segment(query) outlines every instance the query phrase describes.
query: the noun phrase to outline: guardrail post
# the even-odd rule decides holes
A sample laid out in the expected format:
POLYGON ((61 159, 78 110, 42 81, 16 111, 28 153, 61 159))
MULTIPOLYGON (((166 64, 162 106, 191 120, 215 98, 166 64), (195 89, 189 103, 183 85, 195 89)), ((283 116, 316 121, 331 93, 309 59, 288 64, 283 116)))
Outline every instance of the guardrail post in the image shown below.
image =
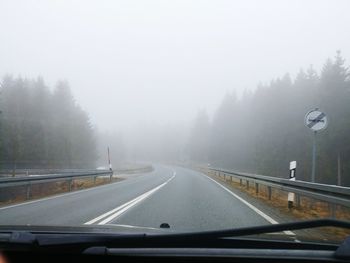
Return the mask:
POLYGON ((300 207, 300 195, 298 194, 295 195, 296 199, 296 207, 300 207))
POLYGON ((31 195, 31 185, 30 181, 27 185, 26 192, 26 198, 27 200, 30 199, 31 195))
POLYGON ((330 217, 332 218, 336 218, 336 205, 332 203, 329 203, 329 207, 330 217))
POLYGON ((94 183, 92 184, 96 185, 96 182, 97 176, 94 176, 93 179, 94 179, 94 183))
POLYGON ((271 200, 272 196, 272 191, 271 186, 269 186, 267 187, 268 193, 268 200, 271 200))
POLYGON ((292 209, 294 206, 294 197, 295 199, 294 193, 288 193, 288 209, 292 209))
POLYGON ((294 181, 295 177, 295 160, 290 165, 291 173, 290 180, 255 174, 241 173, 233 171, 221 170, 212 168, 211 173, 228 182, 232 181, 238 184, 240 188, 244 189, 245 187, 247 192, 250 192, 250 187, 256 189, 251 189, 258 197, 260 190, 262 184, 263 186, 263 193, 267 200, 272 200, 272 194, 276 193, 271 191, 273 189, 278 189, 288 193, 288 208, 293 208, 302 207, 309 210, 315 209, 317 199, 328 204, 333 203, 335 206, 326 207, 327 213, 335 217, 337 216, 337 206, 348 206, 348 202, 350 199, 350 195, 348 190, 341 187, 330 185, 322 185, 311 183, 305 184, 301 181, 294 181))
POLYGON ((111 172, 110 177, 110 183, 112 180, 113 172, 112 174, 111 172))
POLYGON ((68 191, 70 192, 72 189, 72 178, 69 178, 68 181, 68 191))

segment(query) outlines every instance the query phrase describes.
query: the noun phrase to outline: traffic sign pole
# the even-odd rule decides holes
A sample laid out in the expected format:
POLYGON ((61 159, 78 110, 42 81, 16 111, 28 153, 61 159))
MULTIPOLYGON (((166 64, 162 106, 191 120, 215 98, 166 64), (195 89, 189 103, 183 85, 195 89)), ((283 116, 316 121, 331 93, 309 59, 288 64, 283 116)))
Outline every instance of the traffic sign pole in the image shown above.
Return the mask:
POLYGON ((311 181, 311 182, 315 183, 316 179, 316 163, 317 155, 316 157, 317 151, 317 142, 316 140, 317 136, 317 132, 326 128, 328 124, 328 120, 326 114, 318 109, 318 108, 315 109, 310 111, 306 114, 305 119, 305 125, 310 129, 313 131, 313 139, 312 160, 311 181))
POLYGON ((314 131, 313 139, 313 143, 312 160, 312 165, 311 182, 315 183, 313 182, 315 182, 316 168, 316 153, 317 149, 316 140, 317 131, 314 131))

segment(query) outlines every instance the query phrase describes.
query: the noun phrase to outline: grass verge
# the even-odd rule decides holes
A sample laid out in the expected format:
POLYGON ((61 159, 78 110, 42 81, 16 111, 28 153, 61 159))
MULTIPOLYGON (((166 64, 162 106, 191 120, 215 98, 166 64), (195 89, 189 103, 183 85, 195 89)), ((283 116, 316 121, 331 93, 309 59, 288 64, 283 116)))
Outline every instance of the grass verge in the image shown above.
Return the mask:
MULTIPOLYGON (((271 199, 269 199, 268 188, 267 186, 261 184, 257 185, 251 182, 247 185, 245 180, 240 181, 239 179, 235 178, 215 175, 214 173, 206 169, 205 170, 201 169, 200 171, 211 177, 219 179, 254 198, 276 209, 280 213, 290 218, 298 220, 307 220, 325 218, 332 218, 350 221, 350 208, 348 207, 337 205, 331 205, 325 202, 315 199, 303 196, 298 196, 299 202, 295 202, 292 208, 288 208, 288 202, 287 200, 288 192, 277 189, 271 189, 271 199)), ((330 227, 326 227, 324 228, 320 228, 318 232, 323 239, 338 242, 343 240, 350 235, 350 230, 330 227)))
MULTIPOLYGON (((69 181, 60 181, 58 182, 49 182, 34 184, 31 187, 29 197, 28 195, 26 186, 15 186, 2 189, 0 195, 0 206, 2 206, 24 202, 25 201, 38 199, 63 193, 69 192, 69 181)), ((85 178, 73 180, 72 182, 70 191, 75 191, 89 188, 113 182, 120 181, 124 179, 114 177, 111 182, 109 177, 97 177, 95 183, 93 178, 85 178)))

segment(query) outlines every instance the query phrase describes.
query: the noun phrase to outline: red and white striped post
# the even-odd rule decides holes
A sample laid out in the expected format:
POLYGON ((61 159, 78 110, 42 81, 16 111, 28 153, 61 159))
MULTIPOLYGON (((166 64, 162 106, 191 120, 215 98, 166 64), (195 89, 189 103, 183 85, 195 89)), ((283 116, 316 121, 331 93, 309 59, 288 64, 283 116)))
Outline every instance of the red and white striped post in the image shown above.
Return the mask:
POLYGON ((110 159, 110 151, 108 146, 107 148, 108 154, 108 158, 109 170, 113 171, 112 170, 112 167, 110 159))
POLYGON ((109 170, 111 171, 110 178, 109 177, 110 182, 112 182, 112 178, 113 174, 112 171, 112 167, 110 159, 110 154, 109 147, 107 147, 108 155, 109 170))

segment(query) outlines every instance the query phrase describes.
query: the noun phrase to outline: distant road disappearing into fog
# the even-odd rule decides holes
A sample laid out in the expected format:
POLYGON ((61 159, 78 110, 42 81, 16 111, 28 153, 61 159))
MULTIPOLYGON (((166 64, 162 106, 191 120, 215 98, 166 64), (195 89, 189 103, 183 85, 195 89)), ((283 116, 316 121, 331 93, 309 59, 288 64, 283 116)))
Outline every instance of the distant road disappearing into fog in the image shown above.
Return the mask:
POLYGON ((68 193, 0 208, 0 225, 7 225, 95 225, 112 224, 159 228, 161 223, 168 223, 173 231, 196 231, 243 227, 273 223, 274 220, 221 184, 199 172, 176 166, 169 166, 155 165, 154 171, 114 183, 83 190, 68 193))

